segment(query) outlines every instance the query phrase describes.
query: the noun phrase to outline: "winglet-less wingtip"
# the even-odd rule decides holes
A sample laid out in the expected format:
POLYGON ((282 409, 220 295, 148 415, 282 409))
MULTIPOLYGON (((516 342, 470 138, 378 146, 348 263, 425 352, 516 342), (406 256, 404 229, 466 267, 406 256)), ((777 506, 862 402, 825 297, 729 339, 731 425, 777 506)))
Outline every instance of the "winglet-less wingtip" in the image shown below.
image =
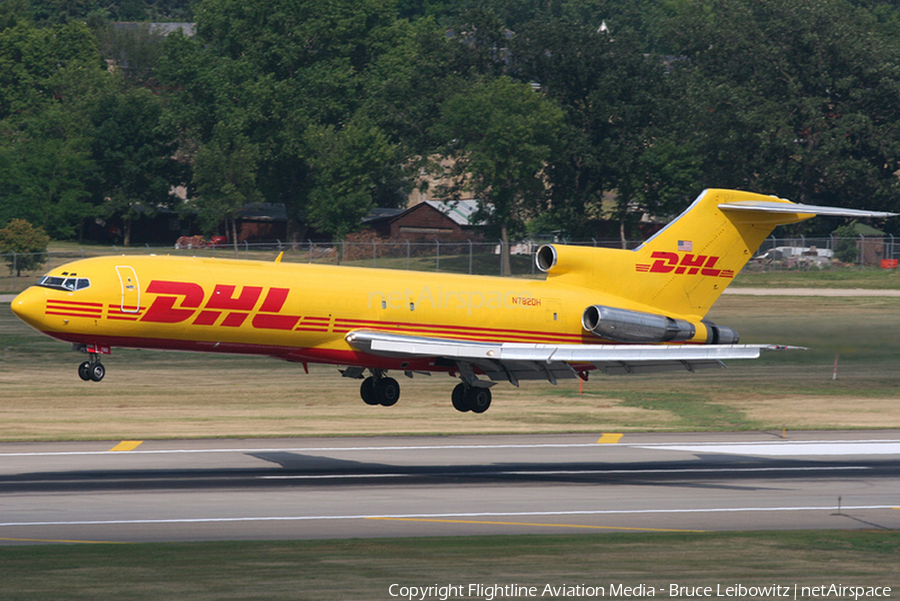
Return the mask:
POLYGON ((808 347, 785 345, 772 344, 770 345, 764 345, 760 346, 760 350, 775 351, 798 350, 802 350, 804 351, 809 350, 808 347))

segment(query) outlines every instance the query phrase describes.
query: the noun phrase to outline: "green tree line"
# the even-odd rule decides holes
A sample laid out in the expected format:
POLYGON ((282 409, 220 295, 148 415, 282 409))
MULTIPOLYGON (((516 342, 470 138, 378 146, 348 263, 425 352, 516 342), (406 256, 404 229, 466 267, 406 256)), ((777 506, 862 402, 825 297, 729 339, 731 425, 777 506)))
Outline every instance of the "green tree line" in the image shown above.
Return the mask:
MULTIPOLYGON (((900 211, 900 10, 890 1, 860 0, 466 0, 4 0, 0 5, 0 227, 21 218, 62 239, 80 237, 86 222, 116 217, 126 225, 163 207, 196 212, 208 232, 231 225, 238 210, 247 202, 283 203, 287 209, 290 236, 301 240, 309 227, 341 237, 354 230, 373 206, 401 206, 412 189, 428 179, 442 197, 476 196, 490 235, 509 240, 528 231, 558 231, 573 239, 590 239, 593 220, 601 216, 618 220, 624 237, 644 211, 663 218, 679 214, 704 187, 732 187, 779 195, 796 201, 900 211), (151 29, 150 22, 195 22, 195 35, 151 29), (188 204, 170 194, 176 185, 188 189, 188 204)), ((802 227, 833 228, 836 224, 822 220, 802 227)))

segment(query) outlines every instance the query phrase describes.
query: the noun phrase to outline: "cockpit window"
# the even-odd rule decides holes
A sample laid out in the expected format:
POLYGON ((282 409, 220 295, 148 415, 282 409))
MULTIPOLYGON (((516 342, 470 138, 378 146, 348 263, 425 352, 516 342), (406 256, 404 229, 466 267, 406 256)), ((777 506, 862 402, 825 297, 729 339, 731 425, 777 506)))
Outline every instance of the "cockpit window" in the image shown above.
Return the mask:
POLYGON ((52 276, 47 275, 41 278, 37 285, 54 289, 70 291, 75 291, 84 289, 90 287, 90 280, 87 278, 52 276))

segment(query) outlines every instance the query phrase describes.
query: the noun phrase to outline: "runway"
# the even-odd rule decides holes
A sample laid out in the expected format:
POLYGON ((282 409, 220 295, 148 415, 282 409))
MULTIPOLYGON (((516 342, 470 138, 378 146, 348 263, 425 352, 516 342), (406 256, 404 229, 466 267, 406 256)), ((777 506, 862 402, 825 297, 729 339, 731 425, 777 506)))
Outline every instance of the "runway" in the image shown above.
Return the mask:
POLYGON ((521 436, 142 441, 0 444, 0 544, 44 542, 116 542, 286 539, 634 531, 654 532, 795 529, 900 529, 900 431, 780 433, 596 434, 521 436))

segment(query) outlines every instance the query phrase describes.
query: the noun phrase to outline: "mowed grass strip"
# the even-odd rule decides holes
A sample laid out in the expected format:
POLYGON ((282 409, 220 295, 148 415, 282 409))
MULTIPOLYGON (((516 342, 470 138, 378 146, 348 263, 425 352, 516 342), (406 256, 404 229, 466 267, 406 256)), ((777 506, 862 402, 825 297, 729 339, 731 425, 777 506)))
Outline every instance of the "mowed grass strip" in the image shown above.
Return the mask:
MULTIPOLYGON (((205 600, 239 599, 302 600, 391 599, 390 585, 426 587, 435 586, 472 584, 535 586, 543 598, 562 598, 541 594, 547 585, 605 587, 609 597, 611 586, 653 586, 657 597, 682 598, 668 595, 671 585, 724 587, 735 586, 783 587, 828 585, 900 587, 900 537, 891 532, 824 531, 761 533, 551 535, 315 541, 105 545, 51 545, 0 548, 0 598, 34 601, 54 599, 205 600)), ((775 596, 753 596, 759 600, 775 596)))
POLYGON ((637 377, 592 375, 580 395, 578 380, 562 381, 558 387, 545 382, 523 382, 519 389, 501 381, 493 388, 494 404, 485 415, 461 414, 452 409, 449 395, 457 380, 440 373, 409 379, 394 373, 403 386, 400 401, 395 407, 368 407, 358 398, 359 381, 342 378, 335 366, 311 366, 307 375, 301 366, 267 358, 115 349, 104 361, 108 371, 103 383, 82 382, 75 368, 86 356, 71 352, 70 346, 38 334, 17 320, 5 305, 0 307, 0 441, 55 440, 369 435, 392 434, 465 434, 701 430, 742 430, 900 428, 900 298, 812 298, 723 296, 709 316, 714 322, 738 329, 744 342, 793 344, 810 348, 805 351, 768 352, 758 361, 728 361, 728 369, 637 377), (837 379, 832 378, 837 358, 837 379))
POLYGON ((900 289, 900 270, 870 267, 847 266, 849 267, 827 267, 822 269, 765 271, 749 268, 742 271, 735 279, 734 286, 739 287, 788 288, 891 289, 900 289))

